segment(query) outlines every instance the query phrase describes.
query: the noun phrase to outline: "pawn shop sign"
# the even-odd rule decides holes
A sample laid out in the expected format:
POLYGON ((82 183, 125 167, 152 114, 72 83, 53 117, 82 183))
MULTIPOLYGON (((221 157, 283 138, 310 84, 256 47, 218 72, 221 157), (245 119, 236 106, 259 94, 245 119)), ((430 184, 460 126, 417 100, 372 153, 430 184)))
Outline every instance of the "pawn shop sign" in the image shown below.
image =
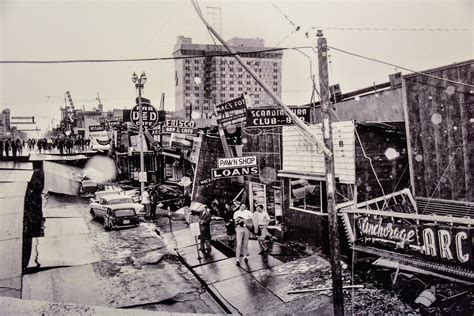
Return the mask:
MULTIPOLYGON (((149 99, 141 98, 142 114, 142 118, 144 128, 151 128, 158 124, 158 112, 150 103, 149 99)), ((138 96, 136 99, 137 104, 130 112, 130 119, 133 124, 137 127, 139 127, 139 123, 140 117, 139 113, 138 96)))

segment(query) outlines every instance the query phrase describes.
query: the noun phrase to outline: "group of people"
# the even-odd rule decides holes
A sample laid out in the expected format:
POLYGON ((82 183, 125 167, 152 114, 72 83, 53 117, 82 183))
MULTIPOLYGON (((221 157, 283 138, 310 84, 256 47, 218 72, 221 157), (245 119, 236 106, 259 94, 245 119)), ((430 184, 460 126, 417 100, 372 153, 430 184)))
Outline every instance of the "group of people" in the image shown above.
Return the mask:
POLYGON ((23 152, 23 149, 25 145, 25 141, 21 139, 17 138, 18 139, 5 138, 7 139, 0 139, 0 157, 3 157, 5 154, 5 157, 10 157, 10 152, 12 157, 22 156, 23 152))

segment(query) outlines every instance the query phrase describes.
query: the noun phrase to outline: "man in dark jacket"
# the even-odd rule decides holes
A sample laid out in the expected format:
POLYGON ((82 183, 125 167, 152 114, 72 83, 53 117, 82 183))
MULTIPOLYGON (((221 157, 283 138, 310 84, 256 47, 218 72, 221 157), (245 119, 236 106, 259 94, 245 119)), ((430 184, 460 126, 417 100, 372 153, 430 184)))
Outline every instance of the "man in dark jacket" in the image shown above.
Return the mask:
POLYGON ((200 228, 200 234, 201 250, 204 251, 210 251, 210 248, 209 241, 211 240, 211 236, 210 225, 212 218, 211 212, 207 206, 204 206, 202 211, 201 211, 199 224, 200 228), (206 244, 209 245, 209 247, 206 247, 206 244))

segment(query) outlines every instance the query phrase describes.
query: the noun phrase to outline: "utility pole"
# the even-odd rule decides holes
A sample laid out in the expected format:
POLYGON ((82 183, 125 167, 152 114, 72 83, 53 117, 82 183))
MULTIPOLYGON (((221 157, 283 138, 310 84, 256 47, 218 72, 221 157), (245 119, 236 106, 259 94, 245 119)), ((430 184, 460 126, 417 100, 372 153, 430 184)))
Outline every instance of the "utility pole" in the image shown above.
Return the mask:
MULTIPOLYGON (((327 196, 327 204, 329 227, 330 257, 332 276, 333 300, 334 316, 344 315, 344 309, 341 270, 341 261, 339 237, 335 196, 336 188, 335 175, 332 134, 330 108, 331 107, 329 89, 327 51, 327 42, 323 35, 322 30, 318 30, 317 37, 318 58, 322 116, 323 122, 323 136, 325 145, 331 153, 331 155, 325 155, 326 190, 327 196)), ((316 111, 314 107, 312 111, 316 111)))
POLYGON ((145 181, 147 180, 142 178, 145 173, 144 160, 144 143, 143 145, 144 139, 143 125, 142 106, 142 99, 141 94, 147 79, 144 71, 139 78, 134 72, 132 76, 132 81, 135 85, 136 89, 138 89, 138 95, 139 117, 139 137, 140 159, 140 172, 139 176, 140 186, 140 193, 143 194, 145 187, 145 181))

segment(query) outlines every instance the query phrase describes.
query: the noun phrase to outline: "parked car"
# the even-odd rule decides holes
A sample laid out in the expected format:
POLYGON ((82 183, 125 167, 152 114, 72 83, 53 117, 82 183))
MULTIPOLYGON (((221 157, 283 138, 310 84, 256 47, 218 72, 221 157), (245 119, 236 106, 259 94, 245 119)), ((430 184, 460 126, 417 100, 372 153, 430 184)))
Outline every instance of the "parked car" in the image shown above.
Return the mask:
POLYGON ((109 205, 104 216, 104 220, 103 225, 106 230, 112 230, 117 228, 138 227, 139 225, 139 217, 135 211, 134 206, 127 204, 119 204, 115 205, 109 205))
POLYGON ((132 197, 129 196, 123 193, 119 193, 115 192, 114 194, 109 194, 100 196, 98 201, 94 201, 89 204, 91 214, 94 219, 99 218, 104 218, 104 216, 110 206, 118 206, 116 205, 132 208, 134 209, 135 213, 143 217, 145 214, 144 206, 133 201, 132 197))
POLYGON ((80 188, 80 193, 82 197, 88 197, 93 196, 96 191, 99 190, 99 185, 96 181, 92 180, 82 180, 80 188))
POLYGON ((162 204, 161 208, 166 209, 169 207, 171 211, 175 211, 182 207, 184 194, 182 187, 177 186, 168 184, 161 184, 150 187, 153 194, 156 193, 157 197, 157 204, 162 204))

